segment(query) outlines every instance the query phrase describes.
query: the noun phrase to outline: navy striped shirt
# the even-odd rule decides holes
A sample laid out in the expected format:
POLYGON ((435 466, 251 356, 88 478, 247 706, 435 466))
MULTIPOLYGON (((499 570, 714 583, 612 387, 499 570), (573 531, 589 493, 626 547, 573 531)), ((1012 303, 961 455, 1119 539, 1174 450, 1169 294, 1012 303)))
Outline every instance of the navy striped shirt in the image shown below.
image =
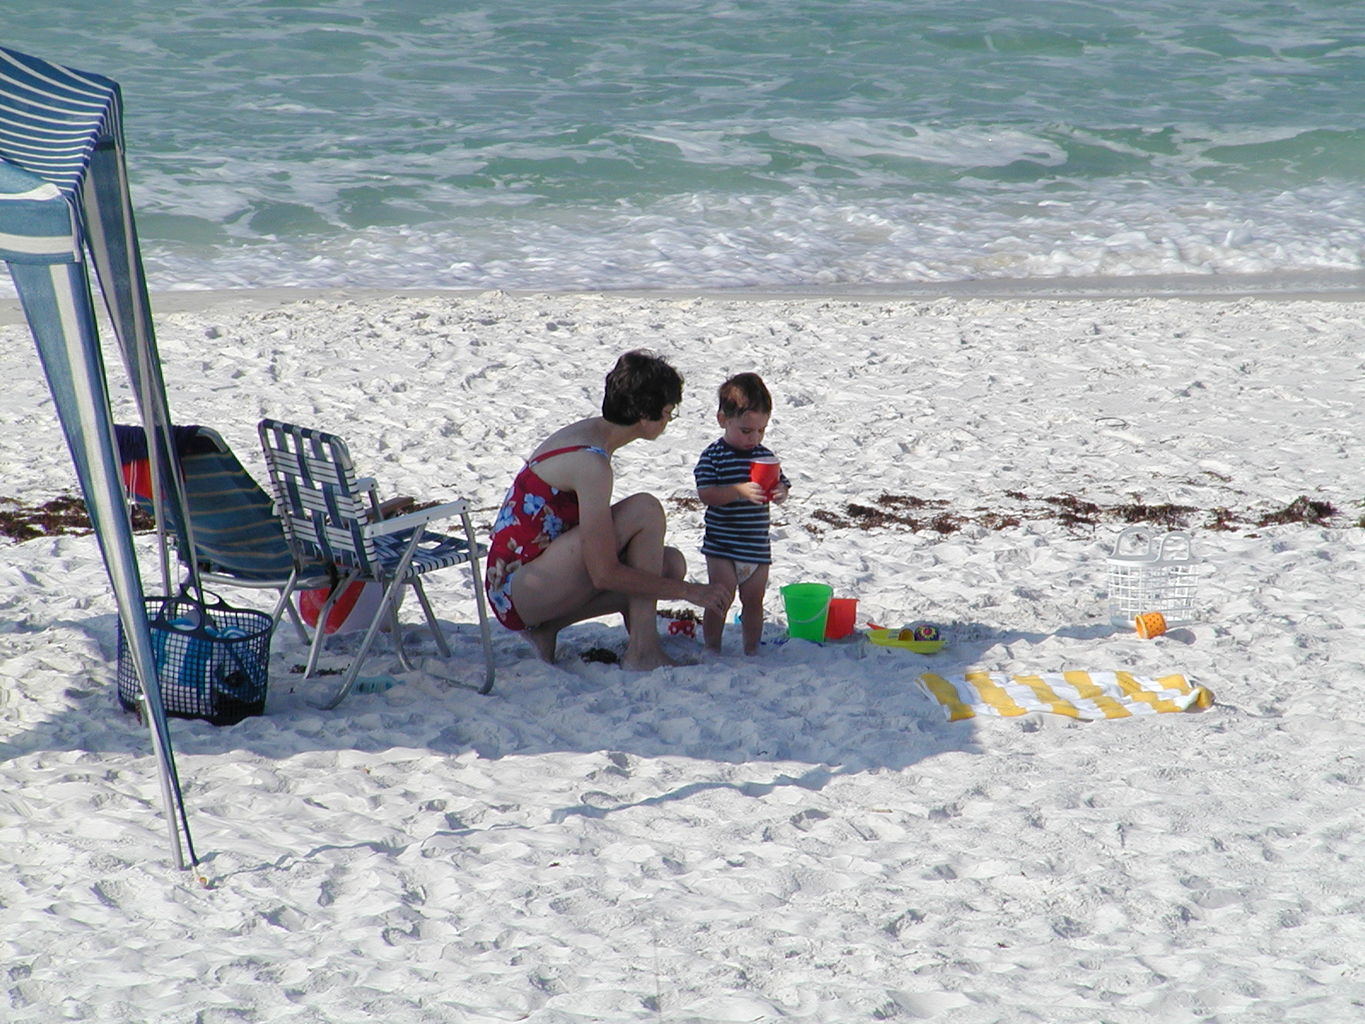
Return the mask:
MULTIPOLYGON (((769 505, 740 500, 721 506, 707 505, 705 513, 705 531, 700 551, 704 554, 757 564, 771 564, 769 505)), ((757 458, 774 456, 773 452, 761 444, 747 450, 736 449, 721 438, 714 442, 703 451, 694 470, 694 476, 698 489, 747 482, 750 478, 750 461, 757 458)), ((782 484, 790 486, 784 473, 781 477, 782 484)))

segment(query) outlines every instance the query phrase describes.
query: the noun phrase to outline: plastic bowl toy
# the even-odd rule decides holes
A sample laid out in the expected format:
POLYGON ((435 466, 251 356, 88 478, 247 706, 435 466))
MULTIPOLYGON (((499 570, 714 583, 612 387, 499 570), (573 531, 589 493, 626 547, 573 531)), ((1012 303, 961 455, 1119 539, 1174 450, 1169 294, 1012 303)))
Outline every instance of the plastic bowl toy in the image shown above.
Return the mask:
POLYGON ((938 627, 930 623, 920 622, 908 625, 900 629, 891 629, 869 624, 868 637, 871 642, 879 646, 908 650, 918 654, 934 654, 946 647, 946 641, 938 627))

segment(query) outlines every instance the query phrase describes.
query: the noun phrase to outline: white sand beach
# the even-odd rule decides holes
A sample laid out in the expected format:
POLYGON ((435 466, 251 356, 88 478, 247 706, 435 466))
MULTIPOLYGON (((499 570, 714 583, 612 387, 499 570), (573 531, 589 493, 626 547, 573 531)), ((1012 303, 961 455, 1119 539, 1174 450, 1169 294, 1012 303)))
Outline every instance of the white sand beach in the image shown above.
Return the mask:
MULTIPOLYGON (((428 587, 455 654, 447 663, 424 638, 421 671, 404 673, 383 641, 364 671, 398 683, 318 711, 333 679, 301 681, 306 650, 290 627, 274 635, 268 713, 227 728, 174 719, 172 734, 200 867, 173 870, 147 731, 115 701, 115 610, 94 538, 76 533, 0 542, 0 1015, 13 1022, 688 1022, 939 1020, 962 1024, 1350 1021, 1365 1018, 1365 712, 1362 303, 1301 298, 1005 298, 367 293, 263 296, 223 294, 153 300, 174 418, 217 428, 262 481, 255 423, 265 415, 339 432, 387 494, 469 499, 485 528, 522 456, 555 424, 595 411, 604 372, 629 347, 657 349, 688 379, 680 415, 658 442, 632 444, 615 457, 619 495, 648 489, 666 501, 672 542, 704 573, 690 469, 715 432, 714 387, 730 372, 760 372, 777 402, 767 439, 793 482, 792 500, 776 513, 766 645, 747 659, 733 627, 718 659, 683 634, 666 637, 668 651, 699 663, 636 676, 581 655, 625 646, 619 619, 569 629, 553 667, 499 628, 496 690, 480 697, 478 629, 467 576, 436 573, 428 587), (915 680, 976 669, 1015 674, 1080 670, 1182 675, 1217 695, 1211 710, 1085 722, 1050 713, 951 721, 915 680), (1105 558, 1128 518, 1161 513, 1190 530, 1200 563, 1198 620, 1150 641, 1107 620, 1105 558), (938 622, 949 644, 932 657, 853 642, 786 641, 780 585, 820 581, 859 601, 859 625, 938 622)), ((0 327, 0 511, 29 508, 77 488, 31 339, 12 309, 0 327)), ((118 417, 132 420, 124 372, 108 342, 118 417)), ((153 537, 141 535, 148 589, 158 587, 153 537)), ((268 608, 265 596, 235 589, 230 602, 268 608)))

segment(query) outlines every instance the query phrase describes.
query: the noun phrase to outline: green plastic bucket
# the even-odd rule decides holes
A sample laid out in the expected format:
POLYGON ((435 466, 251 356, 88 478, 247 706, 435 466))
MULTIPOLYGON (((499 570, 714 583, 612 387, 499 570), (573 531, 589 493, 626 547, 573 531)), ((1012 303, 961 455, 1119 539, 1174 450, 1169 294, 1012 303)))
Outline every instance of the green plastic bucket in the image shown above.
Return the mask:
POLYGON ((826 622, 833 591, 830 585, 811 583, 798 583, 782 586, 781 592, 787 617, 789 637, 822 642, 825 638, 826 622))

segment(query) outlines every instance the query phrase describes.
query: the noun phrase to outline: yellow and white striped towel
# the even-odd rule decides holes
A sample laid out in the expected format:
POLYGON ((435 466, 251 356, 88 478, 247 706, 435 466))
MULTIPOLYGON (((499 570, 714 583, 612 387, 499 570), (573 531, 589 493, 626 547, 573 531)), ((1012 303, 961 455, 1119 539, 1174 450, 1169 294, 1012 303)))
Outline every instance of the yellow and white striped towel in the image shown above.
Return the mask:
POLYGON ((1166 712, 1201 711, 1214 704, 1214 695, 1209 689, 1189 683, 1183 675, 1169 675, 1153 678, 1120 671, 1093 672, 1077 671, 1008 675, 999 672, 971 671, 953 681, 932 673, 923 673, 917 681, 927 694, 942 705, 949 721, 967 719, 979 714, 1013 717, 1033 712, 1047 712, 1085 720, 1117 718, 1166 712))

